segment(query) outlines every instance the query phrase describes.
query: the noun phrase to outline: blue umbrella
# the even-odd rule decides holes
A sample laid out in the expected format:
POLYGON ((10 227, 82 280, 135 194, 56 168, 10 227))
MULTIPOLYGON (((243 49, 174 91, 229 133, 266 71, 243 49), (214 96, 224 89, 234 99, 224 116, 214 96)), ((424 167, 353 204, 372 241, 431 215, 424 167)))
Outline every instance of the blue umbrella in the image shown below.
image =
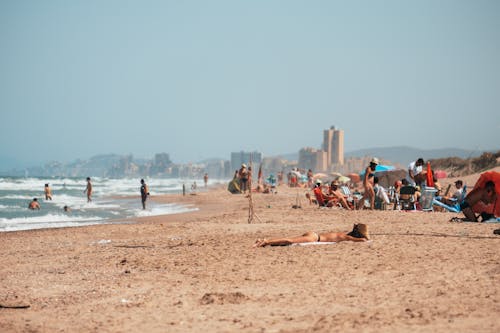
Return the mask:
MULTIPOLYGON (((380 172, 391 171, 397 169, 393 166, 385 165, 377 165, 375 171, 375 173, 380 172)), ((363 170, 364 171, 360 173, 361 178, 363 178, 365 171, 363 170)))

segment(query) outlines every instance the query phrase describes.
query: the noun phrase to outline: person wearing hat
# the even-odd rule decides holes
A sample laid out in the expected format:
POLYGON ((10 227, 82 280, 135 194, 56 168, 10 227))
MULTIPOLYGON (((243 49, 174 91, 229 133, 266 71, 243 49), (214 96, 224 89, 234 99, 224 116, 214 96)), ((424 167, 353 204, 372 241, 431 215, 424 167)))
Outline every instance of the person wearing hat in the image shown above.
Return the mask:
POLYGON ((347 201, 347 196, 339 189, 340 185, 338 180, 335 180, 331 182, 329 190, 329 195, 336 199, 342 206, 344 208, 348 210, 352 210, 347 201))
POLYGON ((298 243, 321 242, 340 242, 344 241, 363 242, 369 240, 368 226, 365 224, 354 224, 352 231, 348 233, 340 232, 317 233, 312 231, 309 231, 300 236, 287 238, 261 239, 257 239, 252 247, 279 246, 285 246, 298 243))
POLYGON ((451 197, 447 196, 445 196, 441 197, 441 202, 442 202, 448 205, 452 205, 459 204, 463 201, 464 197, 463 181, 462 180, 458 180, 454 182, 456 189, 456 190, 451 197))
POLYGON ((370 209, 374 210, 375 206, 375 195, 373 178, 375 174, 375 170, 377 165, 379 165, 379 160, 375 156, 370 162, 369 166, 365 170, 363 180, 364 192, 363 197, 359 200, 357 209, 363 208, 366 199, 369 199, 370 203, 370 209))
POLYGON ((240 189, 242 193, 246 193, 247 190, 251 190, 249 189, 248 188, 248 181, 249 173, 247 167, 245 163, 243 163, 242 162, 241 167, 238 172, 238 175, 240 183, 240 189))

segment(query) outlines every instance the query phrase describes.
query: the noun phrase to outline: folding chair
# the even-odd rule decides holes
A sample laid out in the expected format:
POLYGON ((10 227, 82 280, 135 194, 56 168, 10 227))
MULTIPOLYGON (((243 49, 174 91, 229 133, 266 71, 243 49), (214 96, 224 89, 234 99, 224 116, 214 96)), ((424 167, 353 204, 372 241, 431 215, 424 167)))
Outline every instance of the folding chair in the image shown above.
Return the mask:
POLYGON ((351 208, 352 208, 356 207, 357 203, 362 197, 362 196, 357 194, 353 194, 348 186, 344 185, 340 187, 341 192, 346 196, 346 200, 351 208))
POLYGON ((401 205, 401 209, 404 210, 416 210, 416 203, 415 196, 416 188, 413 186, 404 186, 400 188, 399 199, 399 204, 401 205))

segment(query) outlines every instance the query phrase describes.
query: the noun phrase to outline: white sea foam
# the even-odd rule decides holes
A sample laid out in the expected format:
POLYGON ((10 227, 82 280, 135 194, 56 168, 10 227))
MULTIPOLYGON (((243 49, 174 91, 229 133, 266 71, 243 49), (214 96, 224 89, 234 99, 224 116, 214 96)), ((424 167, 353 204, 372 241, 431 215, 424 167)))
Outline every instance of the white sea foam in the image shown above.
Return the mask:
MULTIPOLYGON (((86 185, 85 179, 61 178, 52 178, 48 179, 40 178, 0 178, 0 231, 20 230, 105 223, 111 219, 115 219, 174 214, 195 211, 197 207, 174 204, 159 204, 152 201, 148 201, 147 209, 143 211, 140 200, 140 179, 109 179, 92 177, 93 191, 92 202, 88 203, 86 196, 83 192, 86 185), (29 211, 26 206, 34 197, 38 197, 41 207, 41 211, 29 211), (46 183, 50 184, 54 200, 45 200, 43 189, 46 183), (72 212, 64 215, 63 206, 69 206, 72 212), (126 197, 126 199, 112 199, 117 196, 126 197)), ((194 180, 170 179, 146 179, 151 195, 180 192, 184 183, 189 188, 194 180)), ((198 184, 202 184, 203 180, 196 180, 198 184)))
POLYGON ((94 216, 89 217, 55 214, 48 214, 41 216, 35 216, 12 218, 13 219, 0 218, 0 230, 4 231, 21 230, 36 229, 43 228, 62 227, 95 224, 102 222, 102 218, 94 216))
POLYGON ((197 208, 192 206, 182 205, 170 204, 165 205, 160 205, 144 210, 140 209, 136 210, 134 215, 138 217, 151 216, 166 215, 173 214, 190 212, 199 210, 197 208))

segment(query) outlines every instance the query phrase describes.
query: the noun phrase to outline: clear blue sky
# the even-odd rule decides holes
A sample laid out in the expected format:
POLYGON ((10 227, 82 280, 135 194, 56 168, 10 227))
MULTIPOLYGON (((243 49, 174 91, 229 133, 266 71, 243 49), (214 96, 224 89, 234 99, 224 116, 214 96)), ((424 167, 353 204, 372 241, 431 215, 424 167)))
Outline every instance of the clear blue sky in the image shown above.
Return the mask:
POLYGON ((20 164, 52 160, 67 161, 105 153, 132 154, 136 157, 152 157, 155 152, 168 152, 174 162, 193 162, 212 157, 230 158, 230 151, 257 150, 267 155, 295 152, 306 146, 320 148, 323 130, 333 125, 345 129, 345 150, 403 145, 426 149, 450 147, 487 150, 500 149, 500 1, 462 0, 370 1, 237 1, 111 1, 101 0, 45 1, 1 0, 0 5, 0 161, 20 164))

